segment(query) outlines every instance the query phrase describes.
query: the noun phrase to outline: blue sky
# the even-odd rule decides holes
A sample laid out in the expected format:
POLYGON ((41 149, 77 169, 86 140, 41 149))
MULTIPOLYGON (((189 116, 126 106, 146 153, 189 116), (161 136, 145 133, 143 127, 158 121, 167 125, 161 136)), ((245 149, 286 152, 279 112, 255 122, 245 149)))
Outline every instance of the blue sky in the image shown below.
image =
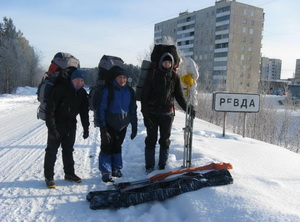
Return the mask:
MULTIPOLYGON (((215 5, 215 0, 167 0, 163 1, 157 0, 116 0, 112 1, 96 0, 54 0, 50 1, 42 0, 0 0, 0 9, 1 23, 4 16, 11 18, 17 29, 21 30, 32 46, 40 53, 42 64, 47 68, 54 54, 59 51, 68 52, 79 58, 82 67, 96 67, 100 59, 104 54, 120 56, 127 63, 139 65, 143 56, 153 43, 154 29, 154 24, 169 19, 177 17, 179 13, 187 10, 191 12, 215 5)), ((262 56, 282 59, 282 78, 292 77, 295 70, 296 59, 300 59, 300 25, 299 0, 239 0, 239 2, 263 8, 265 13, 265 22, 262 45, 262 56)))

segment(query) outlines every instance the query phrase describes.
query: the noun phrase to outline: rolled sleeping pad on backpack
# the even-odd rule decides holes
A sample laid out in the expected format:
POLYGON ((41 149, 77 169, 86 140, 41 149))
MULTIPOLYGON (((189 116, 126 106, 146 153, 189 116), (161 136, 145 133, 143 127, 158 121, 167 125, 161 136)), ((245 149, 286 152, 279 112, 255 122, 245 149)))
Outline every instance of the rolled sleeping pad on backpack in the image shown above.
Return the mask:
POLYGON ((136 88, 135 95, 136 93, 136 99, 137 101, 141 101, 142 94, 143 88, 148 72, 152 70, 152 63, 150 61, 144 60, 143 59, 140 71, 140 73, 138 81, 136 88))

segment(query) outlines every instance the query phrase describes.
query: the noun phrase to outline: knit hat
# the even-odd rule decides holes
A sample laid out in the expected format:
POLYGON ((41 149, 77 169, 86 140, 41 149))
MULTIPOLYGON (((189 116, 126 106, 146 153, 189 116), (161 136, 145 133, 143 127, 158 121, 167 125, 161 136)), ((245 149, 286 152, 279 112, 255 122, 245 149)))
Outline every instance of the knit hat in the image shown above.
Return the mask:
POLYGON ((112 67, 109 71, 109 73, 111 73, 113 77, 114 80, 117 76, 118 76, 122 75, 128 77, 128 74, 126 70, 120 67, 116 66, 112 67))
POLYGON ((78 78, 85 80, 85 72, 84 71, 80 69, 76 69, 72 74, 71 76, 71 80, 78 78))
POLYGON ((168 61, 172 62, 172 58, 169 56, 165 56, 163 59, 163 61, 168 61))

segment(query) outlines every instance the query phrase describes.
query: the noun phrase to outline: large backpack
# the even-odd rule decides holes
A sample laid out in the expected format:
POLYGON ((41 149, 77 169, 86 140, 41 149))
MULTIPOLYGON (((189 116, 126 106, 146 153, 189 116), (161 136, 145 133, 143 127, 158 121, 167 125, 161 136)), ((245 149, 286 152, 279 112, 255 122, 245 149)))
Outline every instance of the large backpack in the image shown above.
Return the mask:
POLYGON ((37 118, 42 120, 46 120, 46 107, 49 95, 56 84, 62 83, 66 80, 69 79, 73 71, 80 67, 80 63, 78 59, 68 53, 58 52, 54 57, 50 65, 48 70, 45 74, 41 82, 38 87, 37 94, 37 98, 40 103, 40 104, 37 111, 37 118))
POLYGON ((138 82, 136 88, 136 99, 137 101, 141 101, 143 88, 146 79, 149 74, 152 77, 148 79, 152 80, 154 77, 155 68, 156 70, 159 66, 159 62, 161 58, 164 54, 169 53, 173 56, 174 60, 174 64, 173 68, 175 69, 178 68, 180 60, 175 45, 168 45, 158 44, 160 45, 155 45, 151 54, 151 62, 143 59, 142 63, 139 76, 138 82))
POLYGON ((89 94, 89 109, 94 112, 94 126, 96 127, 100 127, 99 122, 100 113, 99 110, 101 102, 102 94, 104 88, 107 87, 109 91, 108 92, 108 99, 109 103, 112 103, 114 98, 113 91, 114 93, 113 88, 111 84, 116 72, 120 73, 121 72, 126 72, 123 60, 120 58, 115 56, 103 55, 103 56, 100 60, 98 66, 98 78, 95 86, 90 87, 89 94))
POLYGON ((178 55, 177 50, 175 45, 170 45, 158 44, 160 45, 155 45, 151 54, 151 62, 154 63, 154 67, 158 67, 159 63, 159 62, 161 58, 165 53, 169 53, 173 56, 174 60, 174 67, 175 69, 179 67, 180 59, 180 58, 178 55))

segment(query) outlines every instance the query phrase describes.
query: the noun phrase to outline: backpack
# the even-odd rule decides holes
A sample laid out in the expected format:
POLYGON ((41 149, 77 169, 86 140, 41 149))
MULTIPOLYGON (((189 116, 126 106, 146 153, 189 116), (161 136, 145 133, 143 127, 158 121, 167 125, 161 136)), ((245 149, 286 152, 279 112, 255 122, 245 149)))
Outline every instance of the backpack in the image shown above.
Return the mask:
POLYGON ((159 62, 161 58, 165 53, 169 53, 173 56, 174 60, 174 68, 178 68, 179 66, 180 61, 180 57, 178 55, 177 50, 175 45, 170 45, 158 44, 160 45, 155 45, 151 54, 151 62, 153 62, 154 67, 158 67, 159 63, 159 62))
POLYGON ((152 79, 153 81, 155 69, 157 69, 161 58, 165 53, 169 53, 173 56, 174 60, 174 66, 172 66, 176 69, 179 65, 180 59, 177 53, 176 46, 174 45, 168 45, 158 44, 160 45, 155 45, 153 50, 151 54, 151 62, 143 59, 142 63, 139 76, 138 82, 136 88, 136 99, 137 101, 141 101, 143 88, 146 79, 148 75, 152 75, 151 81, 152 79))
POLYGON ((125 68, 123 60, 120 58, 115 56, 103 55, 103 56, 100 60, 98 66, 98 78, 95 86, 90 87, 88 101, 89 99, 89 109, 94 112, 94 126, 96 127, 100 127, 99 124, 99 119, 100 114, 99 110, 101 102, 102 94, 104 88, 107 87, 108 89, 108 100, 110 104, 112 103, 114 99, 112 81, 115 77, 115 73, 118 72, 125 72, 125 68))
POLYGON ((70 78, 70 76, 74 70, 80 67, 80 63, 78 59, 68 53, 58 52, 54 57, 50 65, 48 70, 45 74, 41 82, 38 87, 37 94, 37 99, 40 103, 40 104, 37 111, 37 119, 46 120, 46 107, 49 95, 56 84, 62 83, 66 80, 70 78))

